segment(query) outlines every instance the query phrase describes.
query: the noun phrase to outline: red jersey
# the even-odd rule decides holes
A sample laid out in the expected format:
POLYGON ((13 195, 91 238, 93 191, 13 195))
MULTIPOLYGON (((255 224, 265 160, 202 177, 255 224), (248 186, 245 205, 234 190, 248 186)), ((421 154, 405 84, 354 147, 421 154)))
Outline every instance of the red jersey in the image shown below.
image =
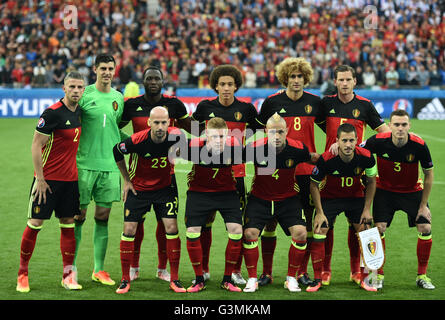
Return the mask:
POLYGON ((187 159, 194 163, 192 169, 188 175, 188 185, 190 191, 207 192, 217 192, 232 191, 236 190, 236 180, 232 168, 232 164, 238 163, 242 163, 242 147, 237 139, 229 137, 226 142, 224 152, 215 155, 207 149, 205 138, 197 138, 190 141, 187 159))
POLYGON ((181 143, 186 145, 187 139, 180 129, 169 126, 167 136, 163 142, 157 143, 152 140, 150 132, 151 128, 134 134, 129 138, 117 144, 114 148, 114 156, 116 161, 122 160, 125 154, 131 154, 130 157, 132 160, 129 166, 129 173, 132 184, 136 190, 145 191, 150 191, 159 190, 168 186, 171 184, 171 175, 170 173, 172 165, 169 159, 176 157, 176 147, 174 151, 172 146, 176 145, 179 149, 181 143))
POLYGON ((408 193, 423 190, 423 183, 419 176, 419 161, 423 169, 433 169, 433 164, 429 150, 423 139, 415 135, 409 134, 408 142, 402 147, 397 147, 392 141, 392 132, 385 132, 373 136, 362 143, 363 147, 376 154, 377 158, 378 173, 377 180, 377 188, 393 192, 408 193))
POLYGON ((375 160, 370 151, 356 146, 353 159, 348 163, 344 162, 339 155, 335 156, 328 151, 322 154, 314 168, 311 178, 313 180, 320 184, 320 192, 321 198, 325 198, 329 199, 336 198, 357 198, 364 197, 364 187, 361 181, 361 177, 365 170, 375 166, 375 160))
MULTIPOLYGON (((298 140, 304 143, 310 152, 316 152, 314 134, 314 124, 321 125, 324 121, 324 116, 319 96, 304 91, 302 96, 298 100, 294 101, 287 96, 286 92, 277 93, 272 95, 265 99, 261 107, 258 118, 259 123, 265 126, 268 120, 273 114, 277 113, 284 118, 287 124, 288 132, 287 137, 294 140, 298 140)), ((297 166, 295 174, 300 175, 310 175, 314 166, 308 163, 302 163, 297 166)))
POLYGON ((76 156, 78 148, 81 131, 80 116, 80 110, 78 107, 74 112, 69 110, 61 100, 56 103, 45 110, 40 117, 36 129, 37 132, 49 136, 49 140, 42 149, 43 172, 45 180, 74 181, 78 181, 78 174, 76 160, 76 156))
MULTIPOLYGON (((229 135, 237 138, 240 144, 244 145, 247 126, 251 127, 256 125, 257 110, 251 103, 241 101, 236 98, 232 104, 228 106, 225 106, 220 103, 218 98, 212 98, 214 99, 204 100, 200 102, 192 116, 193 119, 202 122, 207 122, 214 117, 220 117, 225 120, 229 130, 229 135)), ((240 164, 233 166, 235 177, 245 177, 245 164, 240 164)))
POLYGON ((344 123, 348 123, 353 124, 357 132, 357 143, 359 144, 363 141, 367 124, 374 130, 384 124, 384 121, 379 114, 370 100, 354 94, 354 98, 349 102, 345 104, 338 97, 338 95, 326 96, 322 99, 323 110, 326 121, 326 142, 325 151, 329 150, 331 145, 336 142, 337 130, 340 125, 344 123))
POLYGON ((246 161, 249 154, 254 156, 253 160, 255 167, 255 175, 252 182, 251 194, 263 200, 276 201, 280 201, 293 196, 297 195, 295 173, 295 169, 299 163, 309 161, 311 157, 308 148, 302 142, 287 138, 287 143, 285 147, 280 153, 276 154, 274 148, 268 146, 268 138, 264 138, 256 141, 250 144, 246 147, 245 155, 246 161), (273 157, 274 165, 270 164, 270 157, 273 157))

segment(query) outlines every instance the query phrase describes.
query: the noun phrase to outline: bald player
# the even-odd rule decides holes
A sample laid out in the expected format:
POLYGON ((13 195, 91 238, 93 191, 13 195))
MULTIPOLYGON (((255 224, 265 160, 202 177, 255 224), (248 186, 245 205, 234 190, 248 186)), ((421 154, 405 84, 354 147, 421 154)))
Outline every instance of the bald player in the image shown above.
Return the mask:
POLYGON ((156 215, 161 217, 165 229, 167 240, 167 254, 170 265, 171 274, 170 287, 175 293, 187 292, 179 281, 178 274, 181 246, 177 224, 178 199, 172 184, 171 172, 173 155, 181 142, 186 143, 186 136, 177 128, 169 126, 170 122, 168 110, 163 107, 156 107, 151 110, 149 122, 150 129, 137 132, 127 139, 115 145, 113 151, 115 160, 124 180, 123 198, 124 204, 124 227, 120 244, 120 252, 122 268, 122 279, 119 288, 115 291, 120 294, 127 293, 130 289, 130 267, 133 256, 135 235, 138 224, 142 222, 147 212, 153 207, 156 215), (128 172, 124 158, 125 154, 131 154, 133 165, 128 172))
POLYGON ((259 256, 258 245, 258 238, 261 232, 270 221, 275 218, 281 226, 286 235, 291 237, 291 244, 289 250, 288 272, 284 287, 293 292, 301 291, 296 278, 296 274, 303 260, 306 249, 306 223, 302 204, 296 190, 295 168, 299 163, 306 162, 315 163, 318 158, 317 153, 310 153, 307 147, 301 142, 287 138, 288 129, 285 120, 276 112, 266 123, 266 129, 267 137, 256 141, 248 145, 245 152, 246 159, 254 162, 255 174, 246 210, 244 229, 244 256, 249 276, 244 292, 254 292, 258 289, 257 272, 257 264, 259 256), (253 159, 247 159, 249 155, 253 155, 253 159))

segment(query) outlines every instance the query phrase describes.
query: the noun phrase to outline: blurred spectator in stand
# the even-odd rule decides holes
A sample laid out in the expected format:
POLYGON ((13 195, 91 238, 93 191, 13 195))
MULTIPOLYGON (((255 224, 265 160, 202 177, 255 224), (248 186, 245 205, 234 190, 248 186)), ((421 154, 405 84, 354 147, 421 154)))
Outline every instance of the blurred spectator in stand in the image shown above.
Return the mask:
POLYGON ((388 71, 387 71, 385 76, 386 80, 386 86, 391 89, 398 88, 399 86, 399 75, 392 64, 391 64, 388 71))
POLYGON ((425 87, 429 86, 430 79, 430 75, 428 69, 427 71, 425 67, 423 64, 419 64, 419 65, 418 71, 419 83, 421 87, 425 87))
POLYGON ((414 65, 410 65, 407 74, 407 81, 408 85, 415 86, 419 85, 419 76, 415 66, 414 65))
POLYGON ((33 87, 38 87, 36 88, 45 87, 46 81, 46 70, 41 61, 38 61, 36 66, 33 69, 33 76, 32 83, 33 87))
POLYGON ((14 68, 11 72, 11 78, 13 82, 13 87, 16 88, 22 88, 23 86, 23 79, 24 71, 20 63, 16 62, 14 66, 14 68))
POLYGON ((369 88, 373 87, 376 83, 376 77, 374 72, 371 66, 369 64, 366 68, 365 72, 362 75, 363 79, 363 83, 365 87, 369 88))
POLYGON ((431 66, 430 64, 430 70, 429 74, 430 78, 430 85, 432 89, 439 89, 439 88, 442 84, 442 76, 438 70, 437 66, 436 64, 432 64, 431 66))
POLYGON ((256 88, 257 86, 257 78, 256 74, 253 70, 252 66, 248 65, 250 66, 247 66, 247 70, 245 76, 245 80, 244 87, 249 88, 256 88))
POLYGON ((53 75, 53 80, 55 84, 62 84, 66 74, 65 69, 65 68, 63 65, 63 60, 59 59, 61 60, 58 60, 55 67, 54 66, 53 75))
POLYGON ((399 84, 402 85, 408 85, 407 75, 408 71, 408 67, 407 62, 401 62, 397 70, 399 78, 399 84))
POLYGON ((179 78, 179 86, 188 86, 189 84, 190 75, 190 71, 187 65, 185 63, 182 67, 181 71, 180 71, 178 76, 179 78))

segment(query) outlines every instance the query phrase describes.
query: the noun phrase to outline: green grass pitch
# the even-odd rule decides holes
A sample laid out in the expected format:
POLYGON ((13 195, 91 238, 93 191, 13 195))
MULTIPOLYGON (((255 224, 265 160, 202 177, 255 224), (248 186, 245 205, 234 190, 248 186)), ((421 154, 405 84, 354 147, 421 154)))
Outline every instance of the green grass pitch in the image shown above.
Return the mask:
MULTIPOLYGON (((445 191, 445 173, 444 162, 445 154, 444 121, 412 121, 412 130, 422 136, 428 143, 435 165, 435 181, 429 203, 433 217, 433 244, 428 273, 437 289, 430 291, 418 289, 415 284, 417 265, 416 249, 417 235, 415 228, 409 230, 405 213, 398 212, 391 227, 387 231, 387 260, 385 266, 385 286, 379 293, 365 292, 349 281, 349 255, 347 247, 347 223, 343 214, 338 218, 335 227, 335 239, 332 263, 333 275, 331 285, 315 293, 289 293, 283 286, 287 270, 287 258, 290 241, 279 228, 274 265, 274 283, 252 294, 242 293, 229 293, 219 288, 224 268, 224 253, 227 237, 222 219, 218 214, 214 224, 210 266, 211 277, 206 290, 197 294, 176 294, 168 289, 168 283, 155 278, 157 260, 154 217, 150 214, 145 223, 145 238, 142 246, 140 279, 132 283, 131 291, 123 296, 115 293, 116 286, 104 286, 91 281, 93 262, 92 236, 94 208, 91 204, 83 230, 83 238, 78 259, 79 281, 83 286, 82 290, 74 292, 66 291, 60 284, 62 266, 59 243, 60 235, 57 218, 46 221, 39 235, 29 269, 31 291, 26 294, 15 292, 21 236, 26 224, 28 195, 33 173, 30 148, 37 119, 0 119, 0 161, 2 188, 0 195, 0 212, 2 220, 0 235, 0 269, 2 273, 0 284, 0 300, 88 300, 92 299, 109 300, 244 300, 328 300, 332 299, 361 300, 445 300, 445 249, 445 235, 442 227, 445 223, 445 205, 441 198, 445 191)), ((119 282, 121 275, 119 244, 123 223, 123 203, 115 203, 112 209, 109 226, 109 241, 105 267, 115 281, 119 282)), ((186 248, 184 219, 186 176, 190 165, 181 165, 176 168, 180 199, 179 228, 182 245, 180 269, 180 278, 186 287, 194 277, 186 248)), ((324 134, 317 129, 316 135, 318 152, 323 150, 324 134)), ((248 167, 247 187, 250 187, 252 167, 248 167)), ((247 279, 247 272, 243 263, 243 275, 247 279)), ((262 263, 260 258, 258 270, 262 271, 262 263)), ((312 276, 312 266, 310 262, 308 270, 312 276)), ((373 133, 368 127, 367 136, 373 133)))

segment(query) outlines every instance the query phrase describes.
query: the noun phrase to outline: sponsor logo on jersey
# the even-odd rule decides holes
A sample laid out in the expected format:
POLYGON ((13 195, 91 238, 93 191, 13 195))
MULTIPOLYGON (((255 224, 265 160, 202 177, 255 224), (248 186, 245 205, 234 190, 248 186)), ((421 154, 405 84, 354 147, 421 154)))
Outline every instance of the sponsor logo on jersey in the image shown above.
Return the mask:
POLYGON ((286 113, 286 111, 284 107, 283 106, 279 112, 280 113, 286 113))
POLYGON ((40 128, 44 127, 45 123, 45 120, 42 118, 40 118, 38 122, 38 123, 37 127, 40 128))
POLYGON ((68 119, 65 124, 65 125, 69 126, 67 125, 71 125, 70 121, 68 119))
POLYGON ((212 112, 213 113, 209 114, 210 119, 211 118, 215 117, 214 113, 212 112))

